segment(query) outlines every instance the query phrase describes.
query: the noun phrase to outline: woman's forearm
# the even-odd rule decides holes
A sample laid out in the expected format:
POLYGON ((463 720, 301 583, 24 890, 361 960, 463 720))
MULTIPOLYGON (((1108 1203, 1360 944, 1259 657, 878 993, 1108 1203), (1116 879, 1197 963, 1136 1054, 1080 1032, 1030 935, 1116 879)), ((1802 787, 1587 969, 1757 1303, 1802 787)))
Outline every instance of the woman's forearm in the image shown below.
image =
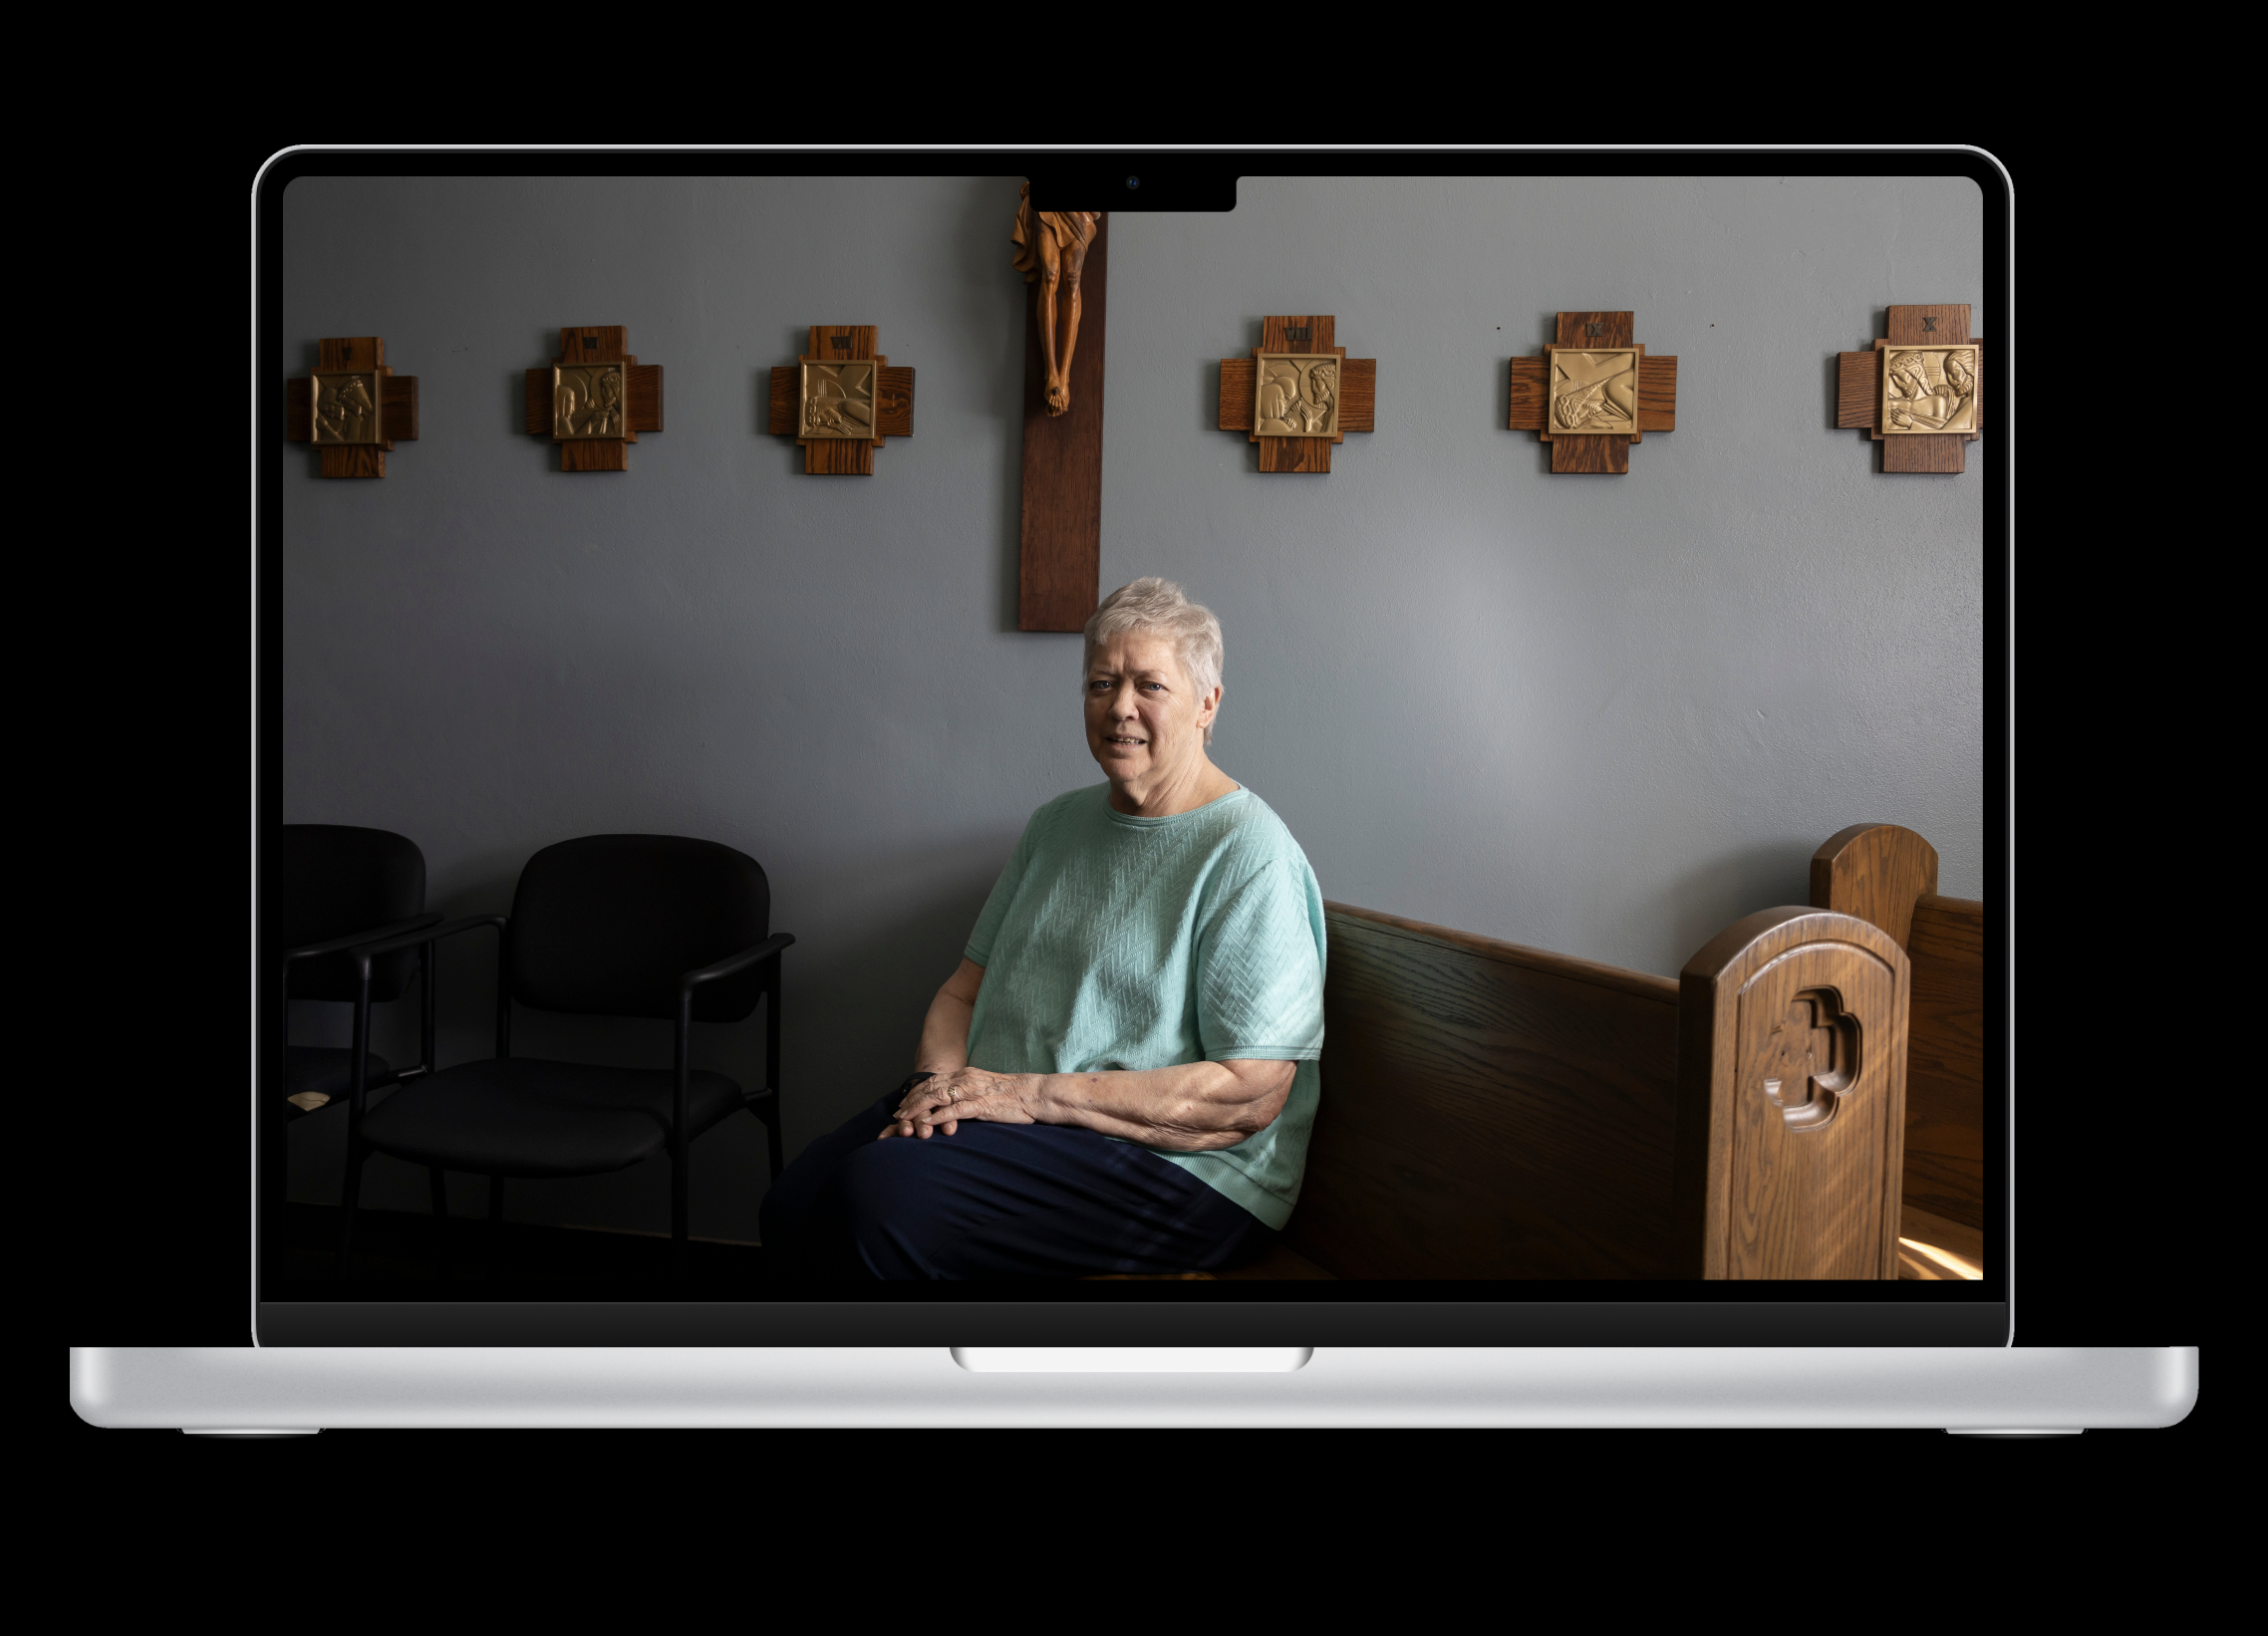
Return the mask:
POLYGON ((1274 1122, 1286 1102, 1296 1066, 1294 1062, 1257 1059, 1202 1061, 1150 1070, 1051 1074, 1004 1074, 969 1067, 968 1050, 976 1002, 985 977, 984 968, 966 959, 933 999, 924 1021, 915 1069, 930 1076, 908 1089, 885 1136, 951 1135, 962 1120, 1075 1125, 1169 1151, 1200 1152, 1233 1147, 1274 1122))
POLYGON ((1014 1076, 1036 1122, 1078 1125, 1168 1151, 1203 1152, 1234 1146, 1271 1124, 1285 1105, 1296 1065, 1289 1061, 1242 1060, 1229 1062, 1205 1061, 1151 1070, 1014 1076))
POLYGON ((916 1071, 938 1074, 965 1067, 976 999, 983 982, 984 969, 965 958, 953 976, 939 989, 925 1017, 915 1064, 916 1071))
POLYGON ((942 992, 934 999, 925 1019, 915 1065, 916 1071, 939 1073, 966 1066, 968 1041, 974 1007, 942 992))

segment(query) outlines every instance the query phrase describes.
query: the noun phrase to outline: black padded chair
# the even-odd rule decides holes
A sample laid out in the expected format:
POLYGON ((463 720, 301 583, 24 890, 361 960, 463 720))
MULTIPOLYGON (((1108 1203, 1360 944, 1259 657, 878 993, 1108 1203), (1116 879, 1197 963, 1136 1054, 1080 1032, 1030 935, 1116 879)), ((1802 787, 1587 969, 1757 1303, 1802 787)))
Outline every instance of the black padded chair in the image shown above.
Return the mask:
MULTIPOLYGON (((279 859, 280 914, 285 948, 283 975, 285 999, 344 1002, 356 1006, 351 1048, 292 1045, 285 1013, 283 1116, 285 1123, 350 1102, 356 1093, 358 1067, 362 1090, 396 1083, 402 1074, 369 1048, 369 1005, 399 1000, 425 965, 417 948, 400 949, 366 964, 351 953, 354 946, 437 925, 441 916, 425 911, 425 866, 421 850, 408 838, 385 830, 335 825, 286 825, 281 832, 279 859)), ((425 996, 423 1065, 430 1065, 432 1051, 430 988, 425 996)))
POLYGON ((352 1108, 341 1265, 348 1263, 362 1166, 370 1153, 385 1153, 428 1168, 435 1217, 445 1220, 445 1171, 488 1175, 490 1221, 501 1221, 504 1180, 609 1174, 667 1151, 672 1165, 672 1238, 682 1245, 689 1231, 689 1144, 731 1114, 746 1108, 767 1127, 770 1174, 779 1175, 780 954, 795 939, 768 931, 769 883, 755 860, 718 843, 671 836, 605 835, 567 841, 539 851, 522 869, 509 917, 473 917, 364 945, 352 956, 366 966, 414 946, 429 951, 439 939, 487 926, 500 934, 494 1056, 421 1075, 374 1108, 352 1108), (675 1024, 675 1069, 657 1071, 511 1056, 511 1004, 543 1010, 656 1018, 675 1024), (691 1023, 744 1020, 760 998, 766 1002, 765 1085, 746 1093, 728 1076, 691 1066, 691 1023))

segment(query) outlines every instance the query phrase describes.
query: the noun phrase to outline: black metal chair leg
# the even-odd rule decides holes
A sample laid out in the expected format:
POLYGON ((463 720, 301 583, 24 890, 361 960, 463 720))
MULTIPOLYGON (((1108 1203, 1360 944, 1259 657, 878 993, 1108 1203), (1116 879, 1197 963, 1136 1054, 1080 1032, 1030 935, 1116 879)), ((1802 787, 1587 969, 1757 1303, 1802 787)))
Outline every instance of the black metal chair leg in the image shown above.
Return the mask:
POLYGON ((428 1171, 432 1216, 436 1237, 436 1259, 441 1274, 445 1276, 450 1268, 445 1171, 440 1166, 429 1166, 428 1171))
POLYGON ((349 1269, 362 1167, 368 1154, 355 1151, 352 1142, 343 1179, 343 1203, 337 1273, 344 1278, 349 1269))
POLYGON ((687 1246, 690 1229, 690 1183, 687 1146, 682 1140, 673 1143, 672 1164, 672 1269, 674 1277, 684 1277, 687 1265, 687 1246))
POLYGON ((500 1174, 489 1177, 487 1227, 485 1235, 485 1252, 489 1275, 496 1275, 500 1265, 501 1229, 503 1221, 504 1179, 500 1174))
POLYGON ((263 1190, 274 1219, 280 1226, 289 1201, 289 1153, 291 1106, 278 1095, 270 1096, 270 1118, 263 1136, 260 1158, 265 1186, 263 1190))
POLYGON ((775 957, 767 965, 765 975, 765 1088, 770 1100, 770 1111, 766 1120, 770 1174, 773 1181, 777 1180, 783 1167, 781 1120, 783 1109, 783 1098, 781 1092, 781 1000, 782 978, 780 961, 775 957))

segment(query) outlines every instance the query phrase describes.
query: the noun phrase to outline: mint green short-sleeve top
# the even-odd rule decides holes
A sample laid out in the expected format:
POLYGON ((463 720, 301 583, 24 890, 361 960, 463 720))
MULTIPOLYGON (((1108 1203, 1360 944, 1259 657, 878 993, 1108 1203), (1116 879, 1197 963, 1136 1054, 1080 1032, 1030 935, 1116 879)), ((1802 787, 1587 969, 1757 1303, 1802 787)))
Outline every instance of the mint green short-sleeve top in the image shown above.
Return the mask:
POLYGON ((1296 1202, 1318 1096, 1326 933, 1319 887, 1303 853, 1277 815, 1244 788, 1189 812, 1161 818, 1127 816, 1110 805, 1107 783, 1066 793, 1035 812, 985 906, 964 952, 985 970, 968 1040, 971 1065, 999 1073, 1066 1073, 1149 1069, 1203 1060, 1272 1059, 1298 1063, 1287 1102, 1273 1124, 1233 1147, 1201 1154, 1147 1149, 1183 1168, 1276 1229, 1284 1227, 1296 1202))

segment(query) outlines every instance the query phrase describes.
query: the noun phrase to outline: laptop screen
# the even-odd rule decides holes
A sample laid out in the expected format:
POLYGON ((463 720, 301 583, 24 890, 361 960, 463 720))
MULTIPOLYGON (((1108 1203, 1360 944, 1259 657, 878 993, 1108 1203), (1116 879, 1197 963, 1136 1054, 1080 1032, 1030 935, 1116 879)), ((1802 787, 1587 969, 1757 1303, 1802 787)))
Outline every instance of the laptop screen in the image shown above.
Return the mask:
POLYGON ((255 876, 252 1132, 258 1333, 267 1343, 1999 1343, 2009 1330, 2007 473, 1994 448, 2007 329, 2009 191, 1992 159, 1956 152, 1345 154, 285 153, 259 183, 255 876))

